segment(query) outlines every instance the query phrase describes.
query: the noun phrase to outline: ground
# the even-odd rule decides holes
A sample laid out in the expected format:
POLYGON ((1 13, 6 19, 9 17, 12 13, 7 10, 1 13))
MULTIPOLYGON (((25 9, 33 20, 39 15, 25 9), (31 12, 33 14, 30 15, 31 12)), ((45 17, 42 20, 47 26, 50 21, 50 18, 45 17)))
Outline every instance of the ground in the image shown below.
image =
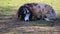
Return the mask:
MULTIPOLYGON (((37 34, 38 33, 38 34, 41 33, 44 34, 45 33, 46 34, 46 32, 53 32, 56 31, 55 33, 57 33, 58 32, 58 34, 59 34, 60 31, 60 29, 59 29, 60 27, 59 26, 60 26, 60 19, 58 19, 56 21, 54 21, 54 25, 53 26, 49 26, 49 25, 48 26, 46 22, 44 24, 43 23, 41 24, 39 23, 39 24, 37 23, 38 21, 30 21, 30 22, 25 22, 25 21, 17 20, 16 16, 15 15, 2 15, 0 16, 0 32, 1 34, 14 34, 15 33, 15 34, 27 34, 30 33, 30 34, 35 34, 36 33, 37 34), (42 31, 40 32, 40 31, 42 31), (58 32, 59 31, 59 32, 58 32)), ((40 21, 40 20, 39 20, 40 21)), ((48 33, 47 34, 48 34, 48 33)), ((51 34, 51 33, 50 34, 51 34)))

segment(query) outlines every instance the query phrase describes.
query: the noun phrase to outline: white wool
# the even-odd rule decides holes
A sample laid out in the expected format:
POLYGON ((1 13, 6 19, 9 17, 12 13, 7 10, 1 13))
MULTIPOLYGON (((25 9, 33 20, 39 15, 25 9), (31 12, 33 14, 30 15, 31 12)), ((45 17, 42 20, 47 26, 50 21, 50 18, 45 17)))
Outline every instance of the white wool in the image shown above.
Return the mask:
POLYGON ((25 18, 24 19, 26 22, 28 20, 29 22, 29 18, 30 14, 26 14, 25 18))

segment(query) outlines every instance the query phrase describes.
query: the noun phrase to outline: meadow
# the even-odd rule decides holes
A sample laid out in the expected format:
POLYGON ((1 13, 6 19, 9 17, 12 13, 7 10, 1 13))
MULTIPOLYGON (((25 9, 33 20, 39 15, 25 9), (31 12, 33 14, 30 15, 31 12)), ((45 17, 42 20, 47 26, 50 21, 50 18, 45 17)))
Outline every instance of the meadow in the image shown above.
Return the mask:
POLYGON ((60 14, 60 0, 0 0, 0 13, 3 14, 11 14, 11 12, 15 14, 16 13, 18 8, 22 5, 26 3, 43 3, 48 4, 52 6, 56 12, 56 14, 60 14))
MULTIPOLYGON (((37 33, 46 34, 45 32, 36 32, 39 31, 39 30, 35 30, 33 29, 33 26, 38 26, 38 27, 42 25, 45 26, 46 24, 45 21, 42 20, 39 20, 39 21, 25 22, 24 21, 22 22, 22 21, 16 21, 16 20, 14 16, 16 15, 17 11, 20 6, 24 5, 25 3, 44 3, 52 6, 55 11, 58 18, 60 18, 60 0, 0 0, 0 25, 1 27, 0 27, 0 34, 1 34, 1 32, 3 32, 3 34, 20 34, 21 33, 21 34, 37 34, 37 33), (31 27, 32 26, 32 30, 34 30, 33 32, 30 32, 29 29, 31 29, 31 28, 29 28, 28 27, 26 29, 28 29, 27 31, 29 31, 29 32, 26 32, 23 26, 27 27, 26 26, 30 26, 31 27), (11 16, 6 16, 6 15, 13 15, 13 17, 11 18, 11 16), (25 33, 22 32, 25 32, 25 33), (14 18, 12 19, 12 18, 14 18), (6 32, 8 32, 6 33, 6 32), (3 16, 2 16, 3 15, 3 16), (4 16, 5 15, 5 16, 4 16)), ((40 30, 46 30, 48 32, 47 30, 49 30, 50 31, 50 34, 51 34, 51 31, 58 29, 60 30, 59 27, 50 27, 48 26, 48 27, 43 27, 40 30), (46 29, 48 29, 46 30, 46 29), (50 30, 52 30, 50 31, 50 30), (54 29, 53 29, 54 28, 54 29)), ((60 26, 60 23, 59 22, 60 22, 60 20, 57 21, 55 21, 55 26, 57 26, 57 25, 60 26), (58 22, 58 23, 57 23, 58 22)), ((36 28, 35 28, 36 29, 36 28)), ((53 33, 53 32, 52 33, 53 33)))

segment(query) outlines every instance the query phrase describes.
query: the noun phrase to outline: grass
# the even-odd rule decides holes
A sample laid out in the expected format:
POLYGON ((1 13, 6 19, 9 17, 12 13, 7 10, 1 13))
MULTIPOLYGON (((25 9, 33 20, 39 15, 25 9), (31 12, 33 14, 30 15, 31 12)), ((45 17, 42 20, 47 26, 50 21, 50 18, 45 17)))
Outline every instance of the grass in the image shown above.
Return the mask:
MULTIPOLYGON (((22 5, 26 3, 45 3, 45 4, 48 4, 51 5, 55 9, 56 13, 58 15, 60 14, 60 4, 59 3, 60 3, 60 0, 29 0, 27 1, 27 0, 0 0, 0 12, 1 14, 6 15, 6 14, 13 15, 16 14, 18 7, 20 7, 22 5), (57 8, 59 8, 57 9, 57 8), (58 10, 59 9, 59 10, 58 10)), ((37 24, 45 24, 45 22, 44 21, 37 21, 37 23, 33 23, 33 25, 37 25, 37 24)))
MULTIPOLYGON (((0 14, 7 15, 7 14, 14 15, 16 14, 18 8, 22 5, 26 3, 43 3, 51 5, 55 10, 57 15, 59 15, 60 13, 60 0, 0 0, 0 14), (58 11, 58 9, 59 9, 59 10, 58 11)), ((45 21, 41 20, 39 21, 38 21, 34 23, 31 24, 34 26, 39 25, 43 24, 42 25, 46 24, 45 21)), ((11 32, 11 33, 12 34, 21 34, 19 32, 15 31, 11 32)), ((46 34, 44 32, 41 34, 46 34)), ((29 34, 31 33, 26 33, 29 34)), ((50 27, 49 26, 49 28, 50 28, 50 27)), ((10 34, 10 32, 9 33, 9 34, 10 34)), ((8 33, 7 33, 7 34, 8 34, 8 33)))
POLYGON ((0 7, 0 13, 4 15, 7 14, 11 14, 15 13, 16 11, 15 7, 5 6, 7 7, 0 7), (12 13, 12 12, 13 12, 14 13, 12 13))
MULTIPOLYGON (((19 7, 24 4, 27 3, 43 3, 51 5, 56 11, 57 9, 56 8, 60 9, 60 3, 59 5, 60 1, 60 0, 27 0, 29 1, 25 0, 0 0, 0 5, 1 9, 0 7, 0 13, 5 14, 10 14, 11 13, 12 7, 17 9, 13 9, 16 10, 18 9, 18 7, 19 7), (5 8, 2 8, 3 7, 5 8)), ((60 13, 60 11, 57 11, 57 13, 60 13)), ((17 11, 13 11, 15 12, 17 11)))
POLYGON ((37 3, 44 3, 49 4, 56 7, 57 6, 59 7, 60 6, 59 2, 60 4, 60 0, 27 0, 29 1, 25 0, 1 0, 3 1, 0 0, 0 6, 18 6, 22 5, 26 3, 34 3, 32 2, 37 3), (57 4, 58 5, 56 5, 56 4, 57 4))
MULTIPOLYGON (((59 5, 60 1, 59 3, 60 0, 27 0, 29 1, 25 0, 1 0, 3 1, 0 0, 0 13, 4 15, 8 14, 11 15, 16 14, 18 7, 19 7, 24 4, 27 3, 34 3, 32 2, 37 3, 45 3, 51 5, 55 10, 57 15, 59 15, 60 13, 60 3, 59 5), (58 9, 59 9, 59 10, 58 11, 58 9)), ((41 24, 45 24, 45 22, 43 21, 37 21, 37 23, 33 23, 33 25, 41 24)))
MULTIPOLYGON (((37 34, 34 32, 29 33, 31 32, 24 32, 26 33, 21 32, 23 33, 16 31, 12 31, 14 32, 4 33, 5 34, 37 34)), ((37 33, 46 34, 46 32, 45 32, 39 32, 37 33)))
POLYGON ((38 25, 36 26, 45 25, 46 25, 46 21, 42 20, 38 20, 40 21, 37 21, 31 24, 34 26, 38 25))

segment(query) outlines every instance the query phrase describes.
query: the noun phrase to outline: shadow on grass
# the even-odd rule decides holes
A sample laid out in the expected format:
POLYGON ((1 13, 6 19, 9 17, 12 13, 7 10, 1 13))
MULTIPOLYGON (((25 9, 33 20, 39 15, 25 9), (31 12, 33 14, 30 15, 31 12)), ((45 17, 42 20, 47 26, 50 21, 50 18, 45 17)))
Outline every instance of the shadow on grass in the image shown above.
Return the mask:
MULTIPOLYGON (((60 19, 55 21, 54 22, 55 25, 51 26, 50 26, 51 22, 47 22, 43 20, 35 21, 26 22, 24 21, 18 20, 14 17, 16 16, 9 17, 8 15, 4 15, 6 16, 1 17, 0 22, 0 32, 8 32, 12 31, 13 28, 19 28, 17 27, 27 26, 25 27, 30 26, 38 26, 43 27, 41 26, 45 27, 51 27, 56 26, 60 26, 60 22, 59 24, 60 20, 60 19), (3 17, 7 17, 8 18, 3 18, 3 17), (11 18, 11 19, 10 20, 10 18, 11 18)), ((11 16, 11 15, 10 14, 10 16, 11 16)))
POLYGON ((14 7, 0 7, 0 14, 1 12, 0 17, 1 17, 0 20, 0 32, 9 32, 14 28, 16 28, 24 26, 40 26, 47 27, 45 26, 52 27, 48 25, 52 25, 51 24, 54 26, 60 26, 60 18, 59 18, 55 21, 51 22, 47 22, 43 20, 36 21, 32 21, 28 22, 17 20, 15 16, 13 15, 11 15, 12 14, 16 13, 17 9, 14 7), (10 14, 10 15, 8 15, 6 14, 10 14), (53 23, 54 24, 52 24, 52 23, 53 23))

